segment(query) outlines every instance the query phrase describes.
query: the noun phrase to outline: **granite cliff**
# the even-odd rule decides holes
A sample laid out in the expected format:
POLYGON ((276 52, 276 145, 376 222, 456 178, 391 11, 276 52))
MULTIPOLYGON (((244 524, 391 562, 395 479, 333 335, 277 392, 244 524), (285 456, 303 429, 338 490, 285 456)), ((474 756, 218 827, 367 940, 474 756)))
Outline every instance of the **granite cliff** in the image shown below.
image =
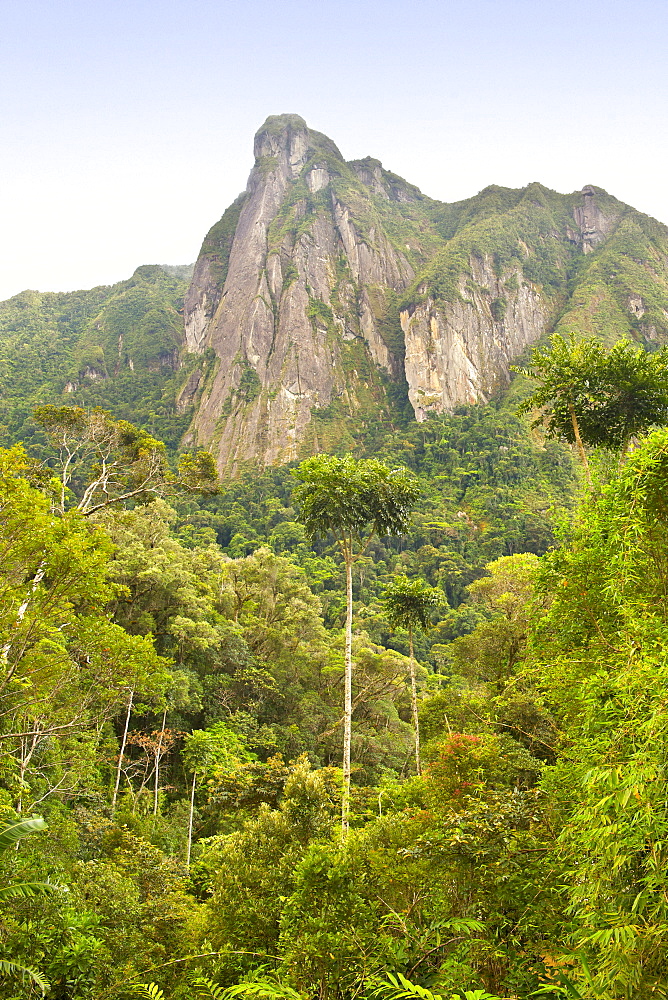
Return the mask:
POLYGON ((509 382, 509 365, 532 343, 552 329, 595 331, 609 338, 625 335, 662 340, 668 333, 668 230, 591 186, 571 195, 559 195, 535 183, 520 191, 494 187, 454 206, 435 202, 370 158, 346 163, 332 141, 292 114, 269 118, 255 137, 255 162, 245 191, 206 237, 185 301, 185 342, 188 353, 214 352, 214 365, 195 370, 182 390, 180 406, 197 405, 187 442, 212 448, 222 472, 234 472, 242 462, 280 463, 354 439, 354 428, 376 420, 392 420, 394 401, 406 391, 416 419, 466 403, 484 401, 509 382), (606 254, 616 265, 605 269, 606 254))
POLYGON ((216 369, 202 393, 193 429, 198 442, 214 447, 223 470, 257 457, 268 464, 296 459, 303 444, 316 450, 321 443, 312 414, 336 405, 350 417, 384 405, 383 380, 401 378, 402 360, 399 339, 386 328, 390 304, 415 278, 415 266, 429 257, 429 247, 419 232, 420 204, 427 201, 417 190, 384 171, 377 161, 345 162, 334 144, 293 115, 269 119, 255 138, 255 163, 244 195, 206 238, 185 303, 186 349, 197 352, 211 347, 217 355, 216 369), (403 208, 412 246, 402 247, 388 234, 379 202, 403 208))

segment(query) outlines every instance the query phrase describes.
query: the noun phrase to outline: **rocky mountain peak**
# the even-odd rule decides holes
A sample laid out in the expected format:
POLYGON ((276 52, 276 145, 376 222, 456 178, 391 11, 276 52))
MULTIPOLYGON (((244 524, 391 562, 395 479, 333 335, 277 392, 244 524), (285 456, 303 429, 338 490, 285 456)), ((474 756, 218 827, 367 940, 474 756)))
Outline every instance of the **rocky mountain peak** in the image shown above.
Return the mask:
MULTIPOLYGON (((381 371, 394 376, 400 369, 399 346, 382 330, 391 294, 405 290, 415 274, 406 252, 419 252, 421 237, 412 221, 405 230, 415 245, 389 238, 370 191, 329 138, 309 128, 299 116, 285 115, 270 117, 255 136, 255 163, 244 195, 206 238, 185 303, 186 341, 191 352, 212 347, 221 363, 201 402, 192 433, 198 442, 216 443, 221 469, 235 468, 241 459, 259 459, 268 463, 294 459, 313 428, 312 414, 344 398, 348 414, 356 414, 375 385, 381 393, 381 371)), ((386 173, 375 161, 369 168, 386 201, 402 180, 386 173)))
POLYGON ((270 116, 255 135, 255 159, 246 190, 206 236, 185 301, 186 348, 191 352, 212 351, 216 360, 207 377, 191 378, 181 404, 196 403, 196 413, 187 441, 208 447, 216 454, 220 472, 235 473, 246 460, 276 465, 315 451, 355 445, 355 429, 392 418, 392 400, 408 399, 418 421, 462 403, 482 402, 509 382, 509 367, 527 346, 552 329, 581 325, 594 327, 614 312, 629 316, 629 333, 660 339, 668 332, 668 291, 650 312, 643 293, 641 310, 630 306, 640 294, 637 275, 613 293, 603 292, 618 271, 597 271, 599 256, 614 244, 615 259, 631 244, 638 260, 652 253, 644 219, 591 184, 570 195, 560 195, 537 182, 518 190, 491 185, 472 198, 450 205, 433 201, 371 157, 346 162, 334 143, 296 115, 270 116), (572 274, 593 293, 572 293, 572 274), (569 313, 570 295, 578 307, 569 313))
POLYGON ((270 116, 256 134, 254 142, 255 168, 264 173, 277 168, 288 178, 294 178, 298 176, 312 148, 309 130, 304 120, 296 115, 270 116))

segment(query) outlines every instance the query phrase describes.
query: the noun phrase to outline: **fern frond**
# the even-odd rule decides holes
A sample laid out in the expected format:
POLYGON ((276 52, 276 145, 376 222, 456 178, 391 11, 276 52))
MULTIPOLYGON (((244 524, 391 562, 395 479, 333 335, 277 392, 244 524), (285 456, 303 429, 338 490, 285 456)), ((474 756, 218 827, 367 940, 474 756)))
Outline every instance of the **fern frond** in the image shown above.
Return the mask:
POLYGON ((193 996, 199 998, 203 998, 203 1000, 222 1000, 226 991, 225 988, 209 979, 202 977, 197 977, 191 980, 191 986, 194 991, 193 996))
POLYGON ((412 982, 400 973, 394 974, 388 973, 385 980, 379 977, 372 977, 370 981, 374 988, 371 992, 372 996, 388 998, 387 1000, 426 1000, 443 1000, 442 996, 434 993, 412 982))
MULTIPOLYGON (((388 973, 385 979, 374 977, 369 981, 375 986, 369 995, 389 1000, 429 1000, 446 1000, 442 995, 433 993, 427 989, 410 981, 400 973, 394 974, 388 973)), ((453 995, 449 1000, 500 1000, 502 999, 483 990, 475 990, 453 995)))
POLYGON ((134 996, 140 998, 140 1000, 165 1000, 164 991, 158 987, 156 983, 150 983, 146 984, 134 984, 127 990, 134 996))
POLYGON ((551 984, 545 985, 530 994, 529 997, 542 996, 552 998, 558 995, 576 1000, 582 1000, 582 994, 576 990, 575 986, 566 977, 562 976, 560 978, 565 985, 555 985, 551 984))
POLYGON ((462 997, 458 995, 453 996, 452 1000, 502 1000, 498 996, 487 993, 485 990, 477 990, 473 991, 465 991, 462 997))
POLYGON ((42 895, 49 895, 56 891, 57 887, 51 883, 45 882, 26 882, 22 883, 14 883, 0 888, 0 901, 15 898, 30 898, 42 895))
POLYGON ((0 974, 7 976, 23 979, 28 978, 39 988, 44 996, 51 985, 42 974, 36 970, 29 967, 23 966, 18 963, 5 959, 0 959, 0 974))
POLYGON ((260 980, 253 982, 242 983, 227 988, 224 992, 225 1000, 232 1000, 232 998, 246 996, 256 997, 260 1000, 304 1000, 303 996, 288 986, 268 980, 260 980))

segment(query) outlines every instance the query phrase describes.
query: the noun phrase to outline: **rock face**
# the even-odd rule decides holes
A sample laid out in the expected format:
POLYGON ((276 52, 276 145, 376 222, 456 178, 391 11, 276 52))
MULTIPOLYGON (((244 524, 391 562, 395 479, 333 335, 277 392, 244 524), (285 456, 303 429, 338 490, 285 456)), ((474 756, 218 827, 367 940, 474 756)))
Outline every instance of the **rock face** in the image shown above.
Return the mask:
POLYGON ((545 332, 600 333, 615 315, 615 334, 662 341, 668 334, 668 290, 664 281, 650 309, 638 268, 655 284, 668 269, 668 231, 590 185, 571 195, 559 195, 535 183, 520 191, 491 186, 467 201, 448 206, 431 200, 371 157, 346 163, 334 143, 293 114, 269 118, 255 137, 255 162, 246 189, 206 237, 184 303, 186 349, 194 353, 211 352, 183 386, 178 402, 181 411, 197 406, 186 441, 212 449, 222 473, 235 473, 245 461, 273 465, 354 442, 355 429, 393 418, 387 386, 405 387, 417 420, 460 404, 484 401, 509 382, 509 365, 545 332), (614 269, 605 264, 604 251, 617 260, 614 269), (626 247, 635 246, 633 262, 626 247))
MULTIPOLYGON (((385 293, 405 290, 415 274, 409 262, 388 240, 361 182, 330 140, 310 130, 298 116, 271 117, 255 138, 255 161, 229 253, 223 288, 217 282, 208 256, 200 256, 185 304, 186 342, 191 352, 213 347, 218 359, 216 372, 203 394, 193 428, 197 441, 215 449, 221 471, 234 469, 240 461, 259 459, 267 465, 296 459, 314 408, 327 408, 334 398, 345 396, 353 416, 358 407, 355 390, 361 378, 345 345, 356 341, 377 367, 392 376, 401 364, 384 339, 378 322, 385 315, 385 293)), ((382 184, 380 164, 372 183, 382 184)))
POLYGON ((429 411, 448 411, 460 403, 486 402, 495 390, 509 382, 509 364, 546 330, 550 312, 545 298, 533 284, 525 280, 519 267, 499 277, 495 274, 491 258, 470 258, 469 267, 475 283, 462 278, 459 284, 459 296, 439 308, 431 297, 401 312, 401 324, 405 337, 405 371, 409 389, 409 398, 418 421, 424 420, 429 411))

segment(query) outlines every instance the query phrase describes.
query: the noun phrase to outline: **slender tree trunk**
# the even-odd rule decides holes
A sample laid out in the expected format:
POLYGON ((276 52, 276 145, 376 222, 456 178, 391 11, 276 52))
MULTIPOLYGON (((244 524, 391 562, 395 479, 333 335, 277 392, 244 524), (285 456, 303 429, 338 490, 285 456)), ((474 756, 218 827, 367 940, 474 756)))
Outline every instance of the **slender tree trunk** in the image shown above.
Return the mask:
POLYGON ((346 620, 345 653, 344 698, 343 776, 342 809, 342 836, 346 837, 349 827, 351 761, 352 705, 352 570, 352 551, 344 553, 346 574, 346 620))
POLYGON ((633 448, 637 447, 638 439, 633 435, 629 435, 624 440, 619 459, 618 468, 621 469, 624 465, 632 449, 633 448))
POLYGON ((416 770, 417 774, 421 775, 420 744, 417 693, 416 670, 414 654, 413 637, 412 627, 409 626, 409 654, 411 686, 411 700, 415 742, 416 770))
MULTIPOLYGON (((30 604, 39 584, 45 576, 46 570, 46 561, 44 558, 41 562, 32 580, 29 594, 20 606, 17 612, 14 626, 17 627, 22 623, 30 604)), ((11 638, 0 650, 0 663, 8 665, 8 659, 12 644, 11 638)), ((14 673, 15 665, 7 673, 0 683, 0 690, 2 690, 11 679, 14 673)))
POLYGON ((573 404, 569 399, 568 406, 569 412, 571 419, 576 443, 580 457, 583 463, 588 484, 592 487, 592 482, 590 470, 585 450, 581 439, 578 422, 573 404))
POLYGON ((111 813, 113 817, 115 811, 120 782, 123 756, 126 745, 134 694, 134 690, 131 690, 127 710, 125 724, 116 771, 115 783, 111 806, 111 813))
MULTIPOLYGON (((26 738, 21 738, 20 743, 19 774, 19 793, 16 808, 16 812, 21 816, 23 809, 23 793, 25 774, 27 765, 26 760, 27 753, 26 742, 26 738)), ((16 846, 18 849, 18 841, 16 846)))
POLYGON ((192 781, 188 832, 187 850, 186 865, 189 870, 190 865, 192 838, 193 821, 196 778, 196 772, 194 772, 192 781))
POLYGON ((156 754, 154 785, 154 804, 153 815, 156 816, 158 812, 159 790, 159 769, 161 756, 162 740, 165 728, 166 716, 166 708, 163 713, 162 727, 158 743, 156 754))

